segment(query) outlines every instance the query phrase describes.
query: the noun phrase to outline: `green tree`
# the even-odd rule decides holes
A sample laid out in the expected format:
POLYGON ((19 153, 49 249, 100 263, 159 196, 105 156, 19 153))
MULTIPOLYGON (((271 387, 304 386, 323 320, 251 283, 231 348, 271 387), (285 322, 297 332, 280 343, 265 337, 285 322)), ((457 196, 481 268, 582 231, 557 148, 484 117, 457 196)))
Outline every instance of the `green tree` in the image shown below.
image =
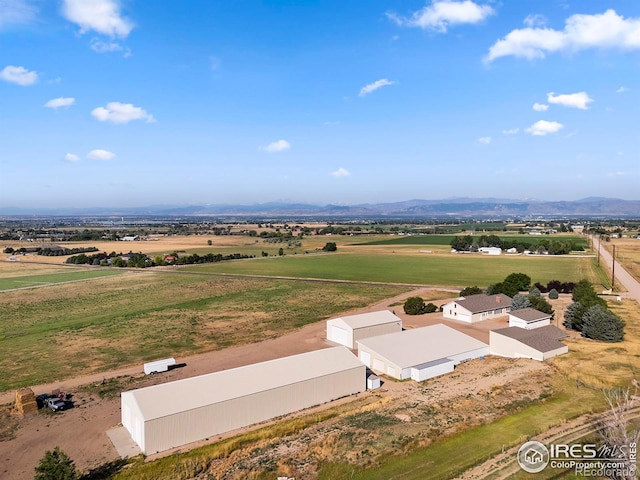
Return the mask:
POLYGON ((337 246, 335 242, 327 242, 323 248, 322 249, 323 251, 332 252, 337 251, 337 246))
POLYGON ((503 282, 512 285, 519 291, 528 291, 530 287, 531 283, 531 278, 527 275, 523 273, 513 273, 506 276, 503 282))
POLYGON ((464 297, 472 295, 479 294, 483 293, 482 289, 477 286, 470 286, 472 287, 467 287, 462 290, 461 291, 459 296, 464 297))
POLYGON ((531 307, 539 311, 546 313, 550 315, 553 320, 555 313, 551 305, 547 300, 540 296, 533 296, 529 295, 528 298, 531 307))
POLYGON ((431 303, 427 303, 425 306, 424 311, 424 313, 433 313, 437 311, 438 309, 438 308, 435 304, 431 303))
POLYGON ((284 254, 284 250, 281 246, 281 248, 279 248, 278 253, 279 256, 283 256, 284 254))
POLYGON ((511 310, 518 310, 530 307, 532 305, 527 297, 527 296, 517 293, 519 294, 513 295, 511 310))
POLYGON ((426 306, 423 299, 417 295, 413 297, 409 297, 405 302, 403 307, 406 314, 411 315, 420 315, 425 313, 426 306))
POLYGON ((621 342, 624 338, 624 322, 618 317, 606 308, 600 305, 594 305, 585 313, 583 317, 582 336, 596 340, 607 342, 621 342))
POLYGON ((212 240, 208 239, 210 240, 207 240, 207 245, 210 246, 212 245, 212 240))
POLYGON ((549 299, 554 299, 554 300, 559 298, 559 294, 557 290, 554 288, 553 288, 549 291, 548 295, 549 299))
POLYGON ((73 461, 69 456, 56 446, 53 451, 46 451, 45 455, 40 461, 39 465, 35 467, 36 474, 33 480, 76 480, 79 476, 73 461))

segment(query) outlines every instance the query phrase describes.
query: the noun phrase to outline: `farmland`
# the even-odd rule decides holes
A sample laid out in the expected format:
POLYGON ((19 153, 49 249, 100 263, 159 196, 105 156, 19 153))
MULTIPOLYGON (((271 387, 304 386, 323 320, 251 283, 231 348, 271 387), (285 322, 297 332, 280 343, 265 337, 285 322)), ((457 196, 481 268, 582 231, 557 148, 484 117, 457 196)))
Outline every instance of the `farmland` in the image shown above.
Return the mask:
POLYGON ((165 356, 180 355, 262 340, 279 335, 337 313, 364 306, 404 291, 397 287, 349 285, 321 285, 316 283, 222 278, 200 275, 145 272, 125 272, 114 270, 121 275, 95 279, 90 282, 54 285, 39 289, 3 292, 0 296, 0 368, 5 372, 0 381, 0 391, 25 385, 34 384, 111 369, 165 356))
POLYGON ((355 247, 346 254, 341 253, 303 256, 287 256, 279 258, 269 258, 212 265, 187 267, 186 271, 220 273, 330 279, 354 281, 388 282, 427 285, 462 286, 477 285, 484 286, 501 281, 507 275, 514 272, 528 273, 534 283, 538 281, 545 283, 551 280, 576 281, 585 278, 596 281, 591 258, 503 256, 499 257, 487 257, 476 255, 434 255, 399 252, 375 253, 360 253, 355 247))
MULTIPOLYGON (((161 357, 182 357, 200 352, 224 352, 227 347, 259 345, 262 340, 279 338, 326 318, 366 307, 411 290, 408 285, 435 285, 454 289, 470 285, 487 286, 514 272, 527 273, 534 282, 589 280, 605 284, 607 276, 590 256, 491 256, 451 254, 443 236, 424 236, 434 243, 384 244, 385 236, 368 237, 376 243, 356 244, 354 237, 313 235, 292 246, 239 236, 188 236, 125 245, 127 249, 141 250, 148 254, 243 253, 257 258, 212 264, 144 269, 98 269, 61 266, 64 258, 47 258, 44 266, 36 256, 21 257, 19 262, 1 262, 2 281, 42 283, 42 288, 0 292, 0 367, 6 374, 0 378, 0 391, 112 370, 161 357), (337 242, 338 253, 320 251, 326 242, 337 242)), ((220 474, 233 470, 243 478, 272 478, 276 472, 302 478, 396 478, 448 478, 537 432, 562 421, 602 407, 599 388, 628 384, 640 367, 637 353, 640 343, 640 317, 636 303, 613 303, 611 308, 628 321, 626 342, 616 347, 576 337, 569 339, 571 354, 556 358, 550 365, 493 358, 463 366, 453 374, 420 386, 406 383, 387 384, 388 390, 260 428, 187 453, 149 462, 134 459, 116 478, 189 478, 189 472, 220 474), (454 455, 465 444, 474 455, 454 455), (473 391, 463 375, 475 375, 473 391), (504 384, 491 385, 505 374, 504 384), (576 391, 576 381, 587 387, 576 391), (533 369, 525 376, 523 368, 533 369)), ((96 245, 103 251, 121 250, 122 243, 74 243, 78 246, 96 245)), ((452 293, 432 290, 424 299, 437 302, 452 293)), ((123 376, 122 385, 135 385, 136 379, 123 376)), ((559 313, 566 305, 566 298, 553 305, 559 313)))

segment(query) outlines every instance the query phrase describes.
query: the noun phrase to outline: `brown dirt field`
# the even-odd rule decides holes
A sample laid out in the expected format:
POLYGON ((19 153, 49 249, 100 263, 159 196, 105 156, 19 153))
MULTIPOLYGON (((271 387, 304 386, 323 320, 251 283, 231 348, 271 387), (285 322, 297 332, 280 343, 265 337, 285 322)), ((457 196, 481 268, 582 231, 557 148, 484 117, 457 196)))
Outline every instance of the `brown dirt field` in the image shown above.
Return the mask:
MULTIPOLYGON (((156 383, 170 381, 331 346, 325 340, 325 322, 317 322, 284 336, 254 344, 244 345, 178 359, 187 366, 147 378, 141 372, 141 366, 34 387, 35 394, 49 392, 56 388, 74 394, 76 409, 54 414, 46 411, 24 418, 0 416, 0 432, 10 432, 0 436, 0 476, 4 479, 32 479, 33 469, 46 450, 59 446, 74 459, 79 469, 85 470, 115 459, 119 456, 104 432, 120 423, 119 391, 156 383), (109 390, 110 394, 101 399, 98 393, 102 389, 109 390)), ((519 361, 515 363, 502 359, 466 363, 453 374, 418 385, 411 382, 385 382, 384 394, 405 400, 427 388, 432 401, 437 403, 469 391, 471 374, 474 378, 474 389, 487 389, 495 382, 502 384, 520 378, 524 372, 543 370, 549 367, 535 362, 519 361), (485 368, 496 368, 496 363, 501 365, 491 376, 483 373, 485 368)), ((443 295, 440 291, 425 288, 388 299, 356 312, 344 312, 350 314, 389 308, 402 317, 407 329, 439 322, 438 314, 411 317, 404 314, 401 306, 388 307, 413 295, 421 295, 425 298, 443 295)), ((488 328, 476 329, 453 322, 447 323, 480 339, 488 339, 488 328)), ((1 412, 7 412, 13 399, 14 391, 0 395, 0 404, 5 404, 1 412)))

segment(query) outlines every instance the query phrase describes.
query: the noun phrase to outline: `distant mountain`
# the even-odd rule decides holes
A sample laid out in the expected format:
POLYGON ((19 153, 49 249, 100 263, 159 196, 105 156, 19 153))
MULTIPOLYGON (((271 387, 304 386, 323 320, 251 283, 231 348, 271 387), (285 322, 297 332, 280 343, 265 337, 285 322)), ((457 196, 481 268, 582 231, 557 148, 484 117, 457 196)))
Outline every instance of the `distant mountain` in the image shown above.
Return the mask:
POLYGON ((190 205, 186 206, 166 205, 156 205, 144 207, 120 208, 42 208, 32 209, 0 207, 0 215, 13 216, 153 216, 183 217, 187 216, 290 217, 372 217, 395 218, 492 217, 579 216, 640 217, 640 200, 625 200, 610 198, 591 197, 573 201, 518 200, 493 198, 454 198, 439 200, 426 200, 414 199, 400 202, 350 205, 316 205, 300 203, 274 202, 249 205, 190 205))

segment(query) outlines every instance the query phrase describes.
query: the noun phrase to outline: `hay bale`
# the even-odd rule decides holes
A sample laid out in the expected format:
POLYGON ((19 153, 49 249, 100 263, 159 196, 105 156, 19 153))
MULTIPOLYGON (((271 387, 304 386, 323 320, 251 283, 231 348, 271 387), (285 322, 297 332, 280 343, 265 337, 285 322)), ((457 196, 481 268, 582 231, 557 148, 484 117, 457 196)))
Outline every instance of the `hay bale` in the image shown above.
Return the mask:
POLYGON ((24 415, 35 413, 37 414, 38 408, 35 396, 33 392, 30 388, 24 388, 16 391, 16 402, 15 406, 19 414, 24 415))

